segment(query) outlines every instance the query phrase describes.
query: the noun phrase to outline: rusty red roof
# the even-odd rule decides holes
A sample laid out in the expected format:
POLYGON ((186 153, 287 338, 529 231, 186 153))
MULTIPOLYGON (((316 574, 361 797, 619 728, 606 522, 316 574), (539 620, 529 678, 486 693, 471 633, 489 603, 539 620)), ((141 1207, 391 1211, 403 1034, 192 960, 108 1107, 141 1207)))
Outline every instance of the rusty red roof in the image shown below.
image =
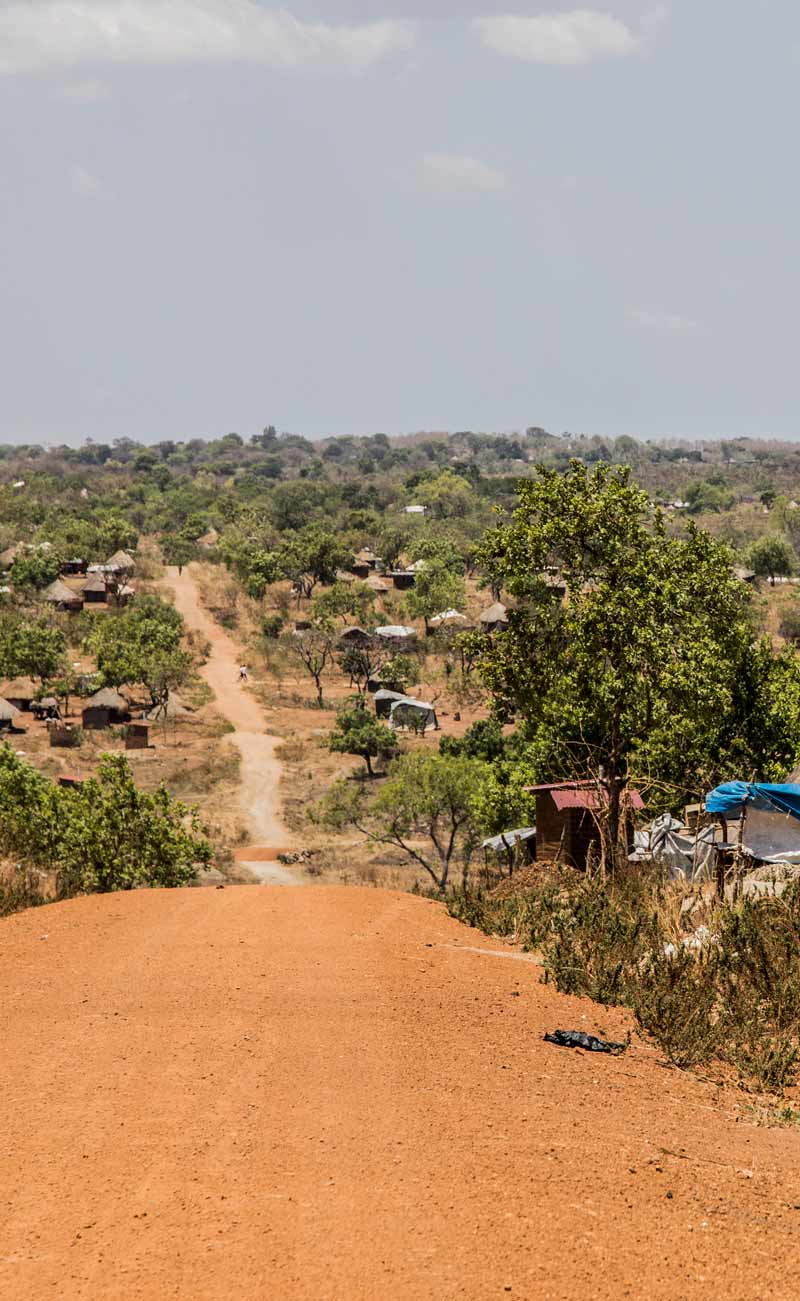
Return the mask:
MULTIPOLYGON (((596 809, 599 803, 597 782, 590 780, 546 784, 524 788, 528 794, 550 793, 556 808, 560 811, 571 808, 596 809)), ((643 809, 643 800, 639 791, 633 788, 627 788, 622 797, 637 811, 643 809)))

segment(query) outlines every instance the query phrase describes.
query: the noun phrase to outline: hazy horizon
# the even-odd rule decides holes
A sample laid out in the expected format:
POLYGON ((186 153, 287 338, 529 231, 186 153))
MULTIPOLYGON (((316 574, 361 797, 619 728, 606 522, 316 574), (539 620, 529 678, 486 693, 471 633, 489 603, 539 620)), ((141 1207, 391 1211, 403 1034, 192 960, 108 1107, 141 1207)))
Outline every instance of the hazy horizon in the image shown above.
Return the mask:
POLYGON ((800 57, 800 11, 787 0, 764 0, 756 6, 643 0, 494 6, 483 0, 296 0, 290 11, 247 0, 0 0, 0 161, 5 179, 0 260, 1 442, 154 441, 255 433, 268 423, 313 437, 436 430, 524 431, 529 425, 615 437, 694 439, 754 437, 796 440, 793 339, 798 270, 794 244, 800 189, 789 160, 800 57))

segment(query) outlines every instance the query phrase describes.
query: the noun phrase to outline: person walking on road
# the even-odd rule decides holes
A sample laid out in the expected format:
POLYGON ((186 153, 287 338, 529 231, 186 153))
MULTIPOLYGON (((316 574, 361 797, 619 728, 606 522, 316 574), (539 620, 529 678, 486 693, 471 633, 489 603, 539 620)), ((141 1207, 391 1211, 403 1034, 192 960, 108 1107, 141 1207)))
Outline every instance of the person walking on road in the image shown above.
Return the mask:
POLYGON ((239 681, 246 683, 248 680, 248 671, 246 665, 241 665, 239 669, 239 681))

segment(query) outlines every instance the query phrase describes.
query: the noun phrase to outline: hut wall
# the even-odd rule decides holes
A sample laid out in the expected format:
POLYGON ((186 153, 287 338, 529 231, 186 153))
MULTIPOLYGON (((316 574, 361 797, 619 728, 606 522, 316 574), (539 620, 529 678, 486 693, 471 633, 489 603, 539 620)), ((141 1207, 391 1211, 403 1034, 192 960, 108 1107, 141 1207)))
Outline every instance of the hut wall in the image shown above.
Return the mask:
POLYGON ((149 748, 149 728, 146 726, 131 724, 128 728, 125 739, 125 750, 140 750, 149 748))
POLYGON ((539 792, 536 798, 536 858, 540 861, 554 860, 557 855, 560 862, 581 869, 585 869, 589 847, 599 839, 597 827, 590 811, 580 808, 572 808, 559 811, 556 807, 550 792, 539 792))
POLYGON ((101 730, 107 728, 111 723, 111 712, 108 708, 95 706, 84 709, 82 713, 82 725, 85 730, 101 730))
POLYGON ((78 732, 73 727, 51 727, 49 730, 49 743, 51 748, 72 748, 77 745, 79 738, 78 732))
POLYGON ((84 599, 85 603, 101 603, 105 604, 107 600, 107 595, 105 591, 86 591, 84 594, 84 599))
POLYGON ((407 574, 398 573, 391 576, 393 583, 396 590, 409 590, 414 587, 415 581, 415 574, 411 573, 407 574))

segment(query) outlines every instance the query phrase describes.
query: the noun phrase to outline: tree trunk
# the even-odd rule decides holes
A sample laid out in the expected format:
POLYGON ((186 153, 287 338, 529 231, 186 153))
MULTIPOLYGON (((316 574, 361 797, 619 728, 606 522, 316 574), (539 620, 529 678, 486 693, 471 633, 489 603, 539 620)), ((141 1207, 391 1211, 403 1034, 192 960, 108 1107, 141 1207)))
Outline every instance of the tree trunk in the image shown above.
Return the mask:
POLYGON ((374 775, 371 762, 371 757, 369 753, 366 753, 364 756, 366 763, 368 774, 372 778, 374 775))
POLYGON ((318 707, 323 707, 323 690, 319 675, 315 673, 314 678, 316 686, 318 698, 318 707))

